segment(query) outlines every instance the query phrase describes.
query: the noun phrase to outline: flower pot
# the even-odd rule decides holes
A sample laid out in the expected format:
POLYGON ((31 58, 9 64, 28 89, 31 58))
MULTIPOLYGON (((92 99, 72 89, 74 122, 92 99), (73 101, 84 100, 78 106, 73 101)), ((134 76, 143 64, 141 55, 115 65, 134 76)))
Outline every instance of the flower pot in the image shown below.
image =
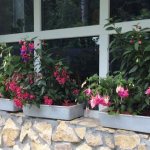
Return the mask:
POLYGON ((51 106, 47 105, 40 105, 40 108, 37 107, 37 106, 26 104, 27 105, 23 106, 23 113, 27 116, 37 117, 44 118, 58 119, 65 120, 70 120, 83 116, 84 111, 83 109, 83 105, 81 104, 79 104, 71 106, 65 106, 49 105, 51 106))
POLYGON ((107 111, 108 107, 108 106, 99 105, 99 107, 98 105, 99 111, 107 111))
POLYGON ((106 112, 99 112, 100 122, 101 120, 101 125, 107 127, 123 129, 135 131, 141 132, 150 133, 150 117, 145 116, 129 115, 125 114, 115 115, 110 115, 106 112))
POLYGON ((21 109, 16 107, 14 104, 13 100, 2 98, 0 98, 0 110, 8 111, 15 112, 22 110, 21 109))
POLYGON ((99 120, 102 126, 107 127, 121 129, 130 130, 139 132, 150 133, 150 117, 146 116, 130 115, 126 114, 112 115, 108 114, 107 112, 103 112, 91 110, 87 111, 89 112, 85 112, 84 116, 87 117, 94 118, 99 120))

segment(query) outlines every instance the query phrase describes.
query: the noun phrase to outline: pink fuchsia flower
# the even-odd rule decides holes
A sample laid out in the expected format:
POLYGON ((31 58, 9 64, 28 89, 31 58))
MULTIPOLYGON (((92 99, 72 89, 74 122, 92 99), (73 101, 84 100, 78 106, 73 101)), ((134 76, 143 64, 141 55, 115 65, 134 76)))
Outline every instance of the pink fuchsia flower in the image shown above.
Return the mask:
POLYGON ((119 91, 124 91, 124 88, 123 87, 119 85, 118 87, 117 85, 116 92, 117 93, 121 92, 119 91))
POLYGON ((23 105, 21 100, 17 98, 14 98, 14 104, 17 106, 15 107, 22 108, 23 105))
POLYGON ((148 88, 145 92, 146 95, 150 96, 150 87, 148 87, 148 88))
POLYGON ((31 94, 29 97, 30 101, 31 100, 35 99, 35 95, 31 94))
POLYGON ((91 96, 92 92, 93 91, 89 88, 85 90, 84 91, 85 95, 87 96, 91 96))
POLYGON ((117 86, 116 91, 118 95, 122 98, 127 98, 129 96, 128 89, 123 89, 125 88, 121 86, 117 86))
POLYGON ((109 106, 110 104, 109 99, 110 101, 110 97, 106 95, 104 96, 103 97, 104 101, 103 106, 109 106))
POLYGON ((102 97, 98 94, 95 96, 91 96, 91 100, 89 102, 91 106, 91 108, 93 108, 98 105, 103 101, 102 97))

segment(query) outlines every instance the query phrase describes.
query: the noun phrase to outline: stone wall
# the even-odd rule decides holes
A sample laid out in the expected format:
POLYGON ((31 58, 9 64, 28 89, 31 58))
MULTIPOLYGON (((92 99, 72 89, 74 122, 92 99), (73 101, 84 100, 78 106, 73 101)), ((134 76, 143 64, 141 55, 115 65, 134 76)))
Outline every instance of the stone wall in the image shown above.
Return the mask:
POLYGON ((51 120, 45 119, 29 118, 25 117, 22 113, 9 113, 0 111, 0 149, 3 150, 150 150, 150 138, 148 134, 135 133, 131 131, 117 130, 107 128, 103 128, 98 121, 88 118, 81 118, 70 121, 51 120))

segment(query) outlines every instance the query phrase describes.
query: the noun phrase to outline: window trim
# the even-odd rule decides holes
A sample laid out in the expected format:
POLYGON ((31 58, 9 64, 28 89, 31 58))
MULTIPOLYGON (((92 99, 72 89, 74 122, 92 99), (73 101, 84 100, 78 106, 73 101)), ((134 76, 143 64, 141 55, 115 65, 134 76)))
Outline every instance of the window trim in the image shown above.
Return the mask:
MULTIPOLYGON (((38 43, 42 40, 58 39, 69 38, 85 37, 90 36, 101 36, 99 43, 100 44, 99 49, 99 76, 104 78, 107 74, 109 70, 109 48, 108 50, 109 44, 109 36, 113 34, 116 34, 112 31, 107 31, 104 27, 104 26, 107 22, 106 18, 107 19, 108 19, 110 15, 110 0, 100 0, 99 23, 99 25, 86 26, 82 27, 67 28, 61 29, 50 30, 42 31, 42 24, 41 19, 42 21, 41 10, 41 0, 34 0, 34 32, 19 33, 15 34, 0 35, 0 43, 6 43, 17 42, 21 39, 28 37, 32 38, 37 37, 34 42, 38 43)), ((142 28, 148 27, 150 23, 150 19, 146 19, 142 20, 130 21, 116 23, 116 27, 122 27, 122 31, 125 32, 131 30, 133 26, 139 23, 142 28)))

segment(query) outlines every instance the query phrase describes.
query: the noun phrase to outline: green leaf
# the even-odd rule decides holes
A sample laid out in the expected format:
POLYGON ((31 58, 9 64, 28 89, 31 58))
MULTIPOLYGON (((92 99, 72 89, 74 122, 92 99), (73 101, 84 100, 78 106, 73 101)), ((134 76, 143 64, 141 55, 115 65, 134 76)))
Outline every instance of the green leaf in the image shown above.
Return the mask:
POLYGON ((119 33, 121 33, 122 29, 123 28, 119 27, 117 29, 116 27, 116 32, 119 33))
POLYGON ((147 105, 150 105, 150 103, 149 99, 146 99, 145 101, 147 105))
POLYGON ((115 28, 111 26, 109 27, 107 27, 106 30, 114 30, 115 28))
POLYGON ((150 51, 150 45, 149 45, 143 50, 146 51, 150 51))
POLYGON ((130 68, 129 74, 135 72, 138 68, 137 64, 136 66, 134 66, 131 70, 130 68))
POLYGON ((134 45, 135 50, 138 50, 139 48, 139 43, 137 41, 134 45))

